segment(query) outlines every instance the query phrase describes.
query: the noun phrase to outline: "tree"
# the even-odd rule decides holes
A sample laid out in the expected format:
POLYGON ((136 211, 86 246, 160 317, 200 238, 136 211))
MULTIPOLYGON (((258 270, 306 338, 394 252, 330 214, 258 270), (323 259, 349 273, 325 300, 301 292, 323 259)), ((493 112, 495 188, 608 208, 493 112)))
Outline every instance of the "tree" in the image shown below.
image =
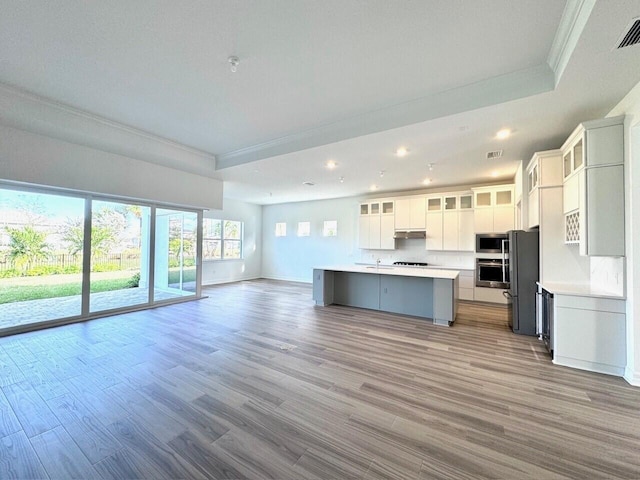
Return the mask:
MULTIPOLYGON (((98 256, 105 255, 109 253, 126 227, 126 213, 113 208, 104 207, 93 213, 91 232, 91 253, 92 261, 98 256)), ((75 255, 83 252, 84 238, 84 219, 79 217, 74 219, 68 219, 62 229, 62 239, 68 243, 68 249, 70 254, 75 255)))
POLYGON ((29 270, 37 260, 46 259, 50 255, 49 246, 46 241, 46 233, 36 231, 32 226, 26 226, 22 228, 17 228, 5 227, 10 238, 9 253, 9 258, 17 265, 23 266, 25 270, 29 270))

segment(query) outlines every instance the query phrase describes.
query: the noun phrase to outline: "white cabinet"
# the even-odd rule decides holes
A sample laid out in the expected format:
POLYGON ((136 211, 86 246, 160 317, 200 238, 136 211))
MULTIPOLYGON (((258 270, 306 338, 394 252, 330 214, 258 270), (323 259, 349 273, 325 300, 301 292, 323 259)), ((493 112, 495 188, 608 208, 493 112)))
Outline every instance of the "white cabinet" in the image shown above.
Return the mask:
POLYGON ((473 189, 475 203, 474 218, 474 227, 475 233, 503 233, 514 228, 515 223, 514 210, 514 184, 490 187, 482 187, 473 189))
POLYGON ((459 279, 458 298, 461 300, 474 300, 474 289, 475 283, 474 279, 475 275, 474 270, 460 270, 459 275, 459 279))
POLYGON ((426 250, 465 251, 473 251, 475 246, 475 239, 473 211, 473 195, 470 191, 462 193, 454 193, 443 196, 427 197, 426 232, 426 250))
POLYGON ((473 194, 469 192, 444 197, 443 228, 443 250, 460 251, 474 251, 475 247, 475 239, 473 209, 473 194))
POLYGON ((624 116, 587 122, 578 126, 562 147, 564 187, 563 192, 563 210, 565 217, 565 244, 579 244, 580 255, 601 256, 624 256, 624 174, 623 170, 624 152, 624 116))
POLYGON ((362 249, 395 249, 394 230, 394 200, 373 200, 366 203, 360 204, 358 224, 359 226, 358 247, 362 249))
POLYGON ((459 211, 445 211, 443 214, 443 243, 442 250, 458 250, 458 229, 459 211))
POLYGON ((559 150, 551 150, 549 151, 535 153, 526 168, 527 175, 528 199, 527 227, 532 228, 540 225, 540 197, 544 188, 562 186, 563 176, 563 171, 562 152, 559 150))
POLYGON ((625 300, 617 299, 554 294, 554 363, 561 365, 614 375, 623 376, 626 363, 626 341, 625 300))
POLYGON ((410 198, 399 198, 395 200, 396 211, 395 216, 395 229, 400 231, 407 230, 421 230, 425 229, 425 197, 412 197, 410 198))
POLYGON ((439 197, 427 197, 426 202, 426 206, 427 210, 426 215, 426 250, 442 250, 444 241, 443 232, 443 212, 442 197, 438 196, 439 197))

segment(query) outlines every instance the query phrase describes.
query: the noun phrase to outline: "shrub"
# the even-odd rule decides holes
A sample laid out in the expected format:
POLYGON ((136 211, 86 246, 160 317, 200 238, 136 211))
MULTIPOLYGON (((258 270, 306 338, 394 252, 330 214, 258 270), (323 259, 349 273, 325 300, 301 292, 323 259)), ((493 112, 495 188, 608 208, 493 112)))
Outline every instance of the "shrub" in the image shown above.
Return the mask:
POLYGON ((139 287, 140 277, 140 273, 135 273, 127 283, 127 287, 130 288, 135 288, 139 287))
POLYGON ((105 272, 116 271, 120 270, 120 265, 117 263, 97 263, 92 267, 92 271, 95 272, 105 272))
POLYGON ((10 269, 6 270, 0 271, 0 278, 11 278, 21 276, 21 272, 18 271, 14 269, 10 269))

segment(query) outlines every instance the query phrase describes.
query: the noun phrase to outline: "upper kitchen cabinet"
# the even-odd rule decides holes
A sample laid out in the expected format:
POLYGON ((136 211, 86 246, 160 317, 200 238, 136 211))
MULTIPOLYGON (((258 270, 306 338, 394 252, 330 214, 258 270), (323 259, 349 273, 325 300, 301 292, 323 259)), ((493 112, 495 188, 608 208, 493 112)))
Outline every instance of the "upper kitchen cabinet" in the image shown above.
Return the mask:
POLYGON ((382 199, 360 204, 359 211, 359 228, 358 247, 364 249, 375 249, 390 250, 395 249, 394 230, 395 205, 393 200, 387 199, 382 199))
POLYGON ((395 229, 399 231, 416 230, 425 230, 425 197, 411 197, 409 198, 399 198, 395 200, 396 213, 395 214, 395 229))
POLYGON ((444 202, 443 223, 443 250, 458 251, 474 251, 475 245, 473 202, 473 192, 466 192, 462 194, 451 195, 443 197, 444 202))
POLYGON ((542 152, 536 152, 526 167, 526 182, 528 197, 527 228, 531 228, 540 226, 540 217, 541 207, 540 205, 542 190, 551 187, 562 187, 563 179, 563 169, 562 154, 561 150, 553 150, 542 152))
POLYGON ((488 187, 481 187, 472 189, 475 203, 474 216, 474 229, 475 233, 503 233, 514 228, 514 184, 488 187))
POLYGON ((562 147, 563 169, 563 210, 565 218, 565 243, 579 245, 581 255, 600 256, 624 256, 624 174, 623 170, 624 154, 624 116, 586 122, 578 126, 562 147))
POLYGON ((443 250, 443 244, 444 240, 443 235, 443 198, 439 196, 426 197, 426 250, 443 250))

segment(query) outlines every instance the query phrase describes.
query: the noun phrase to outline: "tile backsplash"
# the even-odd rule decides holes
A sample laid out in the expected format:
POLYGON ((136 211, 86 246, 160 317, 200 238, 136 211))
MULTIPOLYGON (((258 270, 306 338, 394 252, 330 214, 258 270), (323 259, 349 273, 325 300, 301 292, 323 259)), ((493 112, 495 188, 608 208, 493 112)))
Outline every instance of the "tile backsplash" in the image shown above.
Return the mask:
POLYGON ((398 239, 396 242, 396 250, 361 250, 359 263, 375 263, 377 259, 380 259, 382 264, 390 264, 396 261, 402 261, 425 262, 437 266, 447 266, 472 269, 475 268, 475 252, 426 251, 425 246, 425 239, 398 239))
POLYGON ((608 292, 612 294, 624 296, 624 257, 590 257, 590 282, 591 286, 600 290, 608 292))

